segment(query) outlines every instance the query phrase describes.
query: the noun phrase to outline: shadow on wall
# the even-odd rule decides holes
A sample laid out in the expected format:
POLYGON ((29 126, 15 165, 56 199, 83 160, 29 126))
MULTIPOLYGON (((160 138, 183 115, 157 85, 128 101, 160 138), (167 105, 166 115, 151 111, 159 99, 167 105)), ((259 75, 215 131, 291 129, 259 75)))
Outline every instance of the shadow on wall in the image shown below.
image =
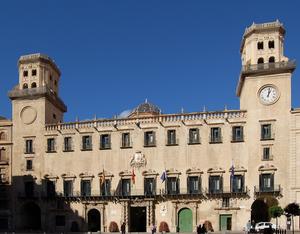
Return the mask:
POLYGON ((36 184, 36 178, 30 175, 26 176, 14 177, 12 179, 12 194, 11 198, 14 205, 12 223, 9 228, 10 230, 23 231, 36 231, 59 232, 74 232, 91 230, 92 231, 96 231, 100 230, 100 213, 98 210, 94 209, 86 215, 90 221, 89 224, 85 222, 86 219, 71 208, 71 203, 76 203, 80 204, 80 199, 69 196, 68 197, 55 193, 55 182, 56 178, 44 179, 41 184, 36 184))

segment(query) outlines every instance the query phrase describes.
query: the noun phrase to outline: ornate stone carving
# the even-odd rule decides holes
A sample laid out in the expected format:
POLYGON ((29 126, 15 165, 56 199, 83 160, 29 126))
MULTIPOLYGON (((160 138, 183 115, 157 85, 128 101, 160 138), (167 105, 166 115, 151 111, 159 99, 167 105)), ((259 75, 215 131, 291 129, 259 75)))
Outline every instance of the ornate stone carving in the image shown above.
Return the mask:
POLYGON ((139 168, 144 167, 146 166, 147 162, 145 156, 141 151, 137 151, 132 157, 130 163, 131 167, 139 168))

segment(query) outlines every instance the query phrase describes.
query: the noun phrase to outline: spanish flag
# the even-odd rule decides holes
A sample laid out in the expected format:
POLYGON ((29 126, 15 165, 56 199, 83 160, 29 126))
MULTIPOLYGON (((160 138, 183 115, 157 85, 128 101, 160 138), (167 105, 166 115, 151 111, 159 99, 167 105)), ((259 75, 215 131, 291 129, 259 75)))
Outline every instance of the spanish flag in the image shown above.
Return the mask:
POLYGON ((103 168, 103 171, 100 177, 100 182, 101 188, 105 182, 105 173, 103 168))
POLYGON ((136 174, 135 176, 134 167, 132 170, 131 179, 133 184, 135 184, 135 180, 136 174))

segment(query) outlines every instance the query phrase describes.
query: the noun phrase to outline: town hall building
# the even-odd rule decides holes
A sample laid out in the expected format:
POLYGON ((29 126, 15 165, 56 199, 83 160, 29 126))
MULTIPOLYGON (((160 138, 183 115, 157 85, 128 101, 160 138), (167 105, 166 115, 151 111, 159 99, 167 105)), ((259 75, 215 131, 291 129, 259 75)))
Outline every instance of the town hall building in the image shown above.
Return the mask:
MULTIPOLYGON (((242 230, 248 221, 269 221, 268 207, 279 204, 282 208, 292 202, 300 203, 300 153, 300 110, 291 106, 291 79, 296 66, 295 62, 284 55, 284 43, 285 29, 279 21, 260 24, 253 24, 245 30, 240 48, 242 65, 236 91, 240 104, 240 110, 211 111, 173 114, 167 114, 157 106, 146 101, 138 106, 125 118, 98 119, 87 121, 64 122, 63 117, 68 108, 60 97, 60 69, 50 57, 40 54, 22 55, 18 62, 19 82, 8 94, 12 104, 12 121, 0 117, 0 201, 0 228, 15 230, 74 231, 118 232, 124 222, 129 232, 150 232, 154 224, 159 232, 194 232, 199 224, 205 223, 207 228, 214 231, 233 230, 242 230)), ((286 219, 282 218, 279 224, 286 227, 286 219)))

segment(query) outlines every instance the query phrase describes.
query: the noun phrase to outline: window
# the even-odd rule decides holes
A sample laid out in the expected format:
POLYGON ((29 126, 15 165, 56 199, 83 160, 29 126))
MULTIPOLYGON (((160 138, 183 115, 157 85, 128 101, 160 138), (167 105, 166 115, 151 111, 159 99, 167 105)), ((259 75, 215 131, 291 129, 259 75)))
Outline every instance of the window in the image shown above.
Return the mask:
POLYGON ((168 130, 167 133, 167 145, 177 145, 176 132, 176 130, 168 130))
POLYGON ((167 180, 167 194, 173 195, 175 194, 179 194, 179 179, 176 177, 168 177, 167 180))
POLYGON ((263 155, 262 160, 267 160, 265 161, 270 160, 271 160, 271 151, 270 147, 263 147, 263 155))
POLYGON ((29 71, 25 70, 23 72, 23 77, 28 77, 28 72, 29 71))
POLYGON ((199 129, 197 128, 191 128, 193 129, 189 129, 189 144, 199 144, 200 142, 199 129))
POLYGON ((111 138, 109 134, 102 134, 100 137, 100 148, 101 150, 106 149, 111 149, 111 138))
POLYGON ((33 140, 31 139, 27 140, 25 142, 25 154, 33 154, 34 153, 33 148, 33 140))
POLYGON ((69 197, 73 196, 73 181, 71 180, 64 180, 63 186, 64 194, 65 197, 69 197))
POLYGON ((274 63, 275 61, 275 57, 273 56, 272 55, 269 59, 269 63, 274 63))
POLYGON ((46 184, 47 197, 55 197, 56 193, 55 188, 55 182, 50 180, 48 180, 47 179, 46 184))
POLYGON ((26 160, 26 170, 29 171, 33 170, 32 160, 26 160))
POLYGON ((239 193, 244 192, 244 176, 242 175, 233 175, 232 179, 231 180, 231 192, 235 193, 239 193))
POLYGON ((200 188, 201 188, 200 184, 200 180, 198 176, 189 176, 188 179, 188 193, 193 194, 199 194, 200 192, 200 188))
POLYGON ((68 152, 73 151, 72 148, 72 137, 64 137, 64 146, 63 150, 64 152, 68 152))
POLYGON ((223 181, 221 176, 210 176, 209 179, 209 193, 214 194, 218 193, 222 193, 223 189, 223 183, 222 183, 223 181))
POLYGON ((122 139, 121 148, 130 148, 131 146, 130 137, 130 133, 122 133, 122 139))
POLYGON ((145 147, 154 146, 156 145, 155 134, 155 132, 153 131, 147 131, 146 133, 145 131, 144 138, 144 145, 145 147))
POLYGON ((219 127, 214 127, 212 128, 211 129, 211 139, 210 143, 221 143, 222 141, 221 132, 221 128, 219 127))
POLYGON ((26 181, 24 185, 25 189, 25 196, 28 197, 33 197, 34 195, 34 182, 32 181, 26 181))
POLYGON ((144 193, 146 196, 149 195, 155 195, 155 179, 153 178, 145 178, 144 181, 144 193))
POLYGON ((90 196, 91 194, 91 181, 89 180, 81 180, 81 196, 90 196))
POLYGON ((36 76, 37 75, 37 71, 38 70, 34 69, 32 71, 32 76, 36 76))
POLYGON ((230 198, 228 197, 223 197, 222 200, 222 206, 223 208, 227 208, 230 207, 230 198))
POLYGON ((3 147, 1 148, 0 149, 0 161, 5 161, 6 160, 5 153, 5 148, 3 147))
POLYGON ((264 59, 261 57, 260 57, 257 62, 257 64, 263 64, 264 63, 264 59))
POLYGON ((122 195, 125 196, 130 196, 131 190, 130 191, 131 182, 130 184, 130 179, 123 179, 121 180, 122 188, 122 195))
POLYGON ((31 88, 36 88, 37 86, 37 85, 34 81, 31 85, 31 88))
POLYGON ((262 125, 261 126, 261 140, 268 140, 272 139, 271 128, 271 124, 264 124, 262 125))
POLYGON ((235 142, 242 142, 244 140, 243 137, 243 126, 233 126, 232 129, 232 141, 235 142))
POLYGON ((263 50, 264 48, 264 43, 262 42, 258 42, 257 45, 257 49, 259 50, 263 50))
POLYGON ((23 84, 23 89, 28 89, 28 84, 26 83, 23 84))
POLYGON ((55 152, 56 152, 55 145, 55 139, 53 138, 48 138, 47 141, 47 151, 48 153, 55 152))
POLYGON ((63 215, 56 215, 55 220, 55 222, 56 226, 65 226, 65 216, 63 215))
POLYGON ((88 150, 92 150, 92 136, 83 136, 82 139, 82 150, 84 151, 88 150))
POLYGON ((102 184, 102 186, 100 183, 101 191, 101 195, 104 196, 110 196, 111 194, 111 180, 109 179, 105 179, 105 180, 102 184))
POLYGON ((273 40, 271 41, 269 41, 268 44, 269 49, 274 49, 275 48, 275 44, 273 40))
POLYGON ((260 192, 272 192, 274 189, 274 174, 269 173, 267 174, 261 174, 260 177, 260 192))
POLYGON ((3 132, 1 132, 0 135, 0 140, 6 140, 6 134, 3 132))

